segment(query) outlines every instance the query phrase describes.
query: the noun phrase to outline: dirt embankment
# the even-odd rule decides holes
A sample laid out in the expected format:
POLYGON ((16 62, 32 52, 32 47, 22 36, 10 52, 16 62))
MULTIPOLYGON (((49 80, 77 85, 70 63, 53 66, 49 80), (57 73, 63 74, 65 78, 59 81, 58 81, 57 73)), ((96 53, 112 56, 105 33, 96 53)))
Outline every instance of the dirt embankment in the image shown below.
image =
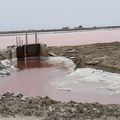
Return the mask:
POLYGON ((15 117, 20 116, 34 116, 40 119, 41 120, 118 120, 120 117, 120 105, 102 105, 98 103, 88 104, 87 102, 86 104, 78 103, 72 101, 67 103, 63 103, 52 100, 48 97, 43 98, 39 97, 33 98, 25 98, 20 94, 16 96, 13 94, 7 93, 2 96, 1 95, 0 104, 0 115, 4 117, 8 117, 11 116, 15 117))
POLYGON ((112 43, 101 43, 89 45, 70 46, 54 47, 49 47, 49 51, 50 51, 60 56, 64 56, 73 60, 77 67, 77 68, 82 67, 90 67, 98 69, 106 70, 107 71, 116 72, 120 73, 120 42, 114 42, 112 43))

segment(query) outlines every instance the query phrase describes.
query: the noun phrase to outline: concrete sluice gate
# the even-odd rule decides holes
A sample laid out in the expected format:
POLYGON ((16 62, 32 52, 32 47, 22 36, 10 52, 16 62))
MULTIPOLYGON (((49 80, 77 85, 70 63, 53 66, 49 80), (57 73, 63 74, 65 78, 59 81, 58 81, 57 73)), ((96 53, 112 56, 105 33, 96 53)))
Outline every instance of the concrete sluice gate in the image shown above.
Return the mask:
POLYGON ((40 56, 48 56, 48 52, 47 48, 45 44, 40 44, 36 43, 38 44, 31 44, 19 46, 17 46, 16 51, 17 60, 20 61, 18 60, 23 60, 32 58, 36 59, 40 59, 40 56))

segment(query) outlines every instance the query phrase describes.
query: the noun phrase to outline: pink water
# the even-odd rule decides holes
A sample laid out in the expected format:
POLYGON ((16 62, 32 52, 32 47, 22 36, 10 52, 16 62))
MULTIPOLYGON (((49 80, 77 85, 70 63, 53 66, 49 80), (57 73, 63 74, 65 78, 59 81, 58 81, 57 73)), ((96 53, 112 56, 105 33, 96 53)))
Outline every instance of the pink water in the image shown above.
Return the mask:
MULTIPOLYGON (((49 46, 55 46, 76 45, 90 44, 95 43, 112 42, 116 41, 120 41, 120 29, 115 29, 111 30, 103 30, 87 31, 78 32, 58 33, 47 33, 41 34, 43 33, 39 34, 41 33, 38 34, 39 41, 48 45, 49 46)), ((25 35, 15 35, 13 36, 0 36, 0 48, 7 47, 5 46, 16 44, 16 36, 20 36, 24 41, 25 43, 25 35)), ((34 43, 35 40, 33 39, 35 38, 34 35, 30 35, 28 36, 29 40, 29 43, 34 43)))
MULTIPOLYGON (((98 84, 82 84, 82 82, 80 86, 71 86, 73 87, 73 91, 69 91, 63 90, 58 89, 56 85, 51 84, 60 80, 69 72, 65 69, 61 68, 57 68, 54 66, 50 66, 47 62, 43 61, 35 60, 27 61, 25 62, 27 63, 21 62, 23 61, 17 63, 17 67, 21 69, 19 70, 21 71, 15 72, 10 76, 0 80, 0 94, 2 94, 8 91, 13 92, 17 94, 22 93, 27 96, 40 96, 45 97, 43 96, 48 96, 55 100, 64 101, 68 101, 73 100, 79 102, 94 102, 96 101, 102 103, 120 103, 120 96, 118 95, 113 95, 108 93, 111 93, 107 90, 103 89, 104 90, 98 89, 93 89, 96 88, 100 85, 98 84)), ((40 33, 39 38, 42 43, 46 43, 50 46, 61 45, 70 45, 85 44, 89 44, 99 42, 105 42, 120 41, 120 30, 99 30, 101 31, 79 32, 67 33, 45 34, 41 34, 40 33)), ((15 44, 15 36, 7 36, 5 37, 0 37, 0 45, 2 48, 8 46, 6 45, 11 45, 15 44)), ((34 42, 34 36, 30 34, 30 43, 34 42)), ((25 39, 25 36, 21 36, 22 39, 25 39)))
MULTIPOLYGON (((71 100, 79 102, 97 102, 95 101, 102 103, 120 103, 120 97, 117 95, 108 94, 111 92, 105 89, 96 89, 99 88, 100 84, 95 83, 93 84, 84 84, 82 83, 77 86, 72 86, 72 91, 68 91, 60 89, 56 85, 52 84, 54 83, 63 79, 64 79, 64 76, 68 74, 68 71, 66 69, 62 68, 57 68, 53 66, 50 66, 47 62, 43 61, 35 60, 29 60, 25 63, 21 61, 17 63, 17 67, 21 68, 20 69, 20 71, 14 73, 8 77, 3 78, 5 79, 0 80, 0 94, 2 94, 9 91, 9 92, 17 94, 21 93, 25 95, 26 96, 41 96, 43 97, 48 96, 53 99, 55 100, 62 101, 66 102, 71 100)), ((101 85, 104 86, 104 85, 105 84, 101 85)))

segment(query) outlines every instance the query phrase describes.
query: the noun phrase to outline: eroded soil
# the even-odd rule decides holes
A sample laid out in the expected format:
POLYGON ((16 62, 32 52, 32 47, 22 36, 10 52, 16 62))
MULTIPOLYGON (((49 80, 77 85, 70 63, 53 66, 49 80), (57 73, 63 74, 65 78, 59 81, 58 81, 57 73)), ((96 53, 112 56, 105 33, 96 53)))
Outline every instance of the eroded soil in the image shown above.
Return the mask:
POLYGON ((54 53, 59 56, 64 56, 73 60, 77 67, 77 68, 82 67, 91 67, 99 69, 108 70, 106 71, 116 72, 120 73, 120 42, 114 42, 112 43, 102 43, 87 45, 72 46, 56 47, 50 47, 49 50, 50 51, 53 53, 54 53))

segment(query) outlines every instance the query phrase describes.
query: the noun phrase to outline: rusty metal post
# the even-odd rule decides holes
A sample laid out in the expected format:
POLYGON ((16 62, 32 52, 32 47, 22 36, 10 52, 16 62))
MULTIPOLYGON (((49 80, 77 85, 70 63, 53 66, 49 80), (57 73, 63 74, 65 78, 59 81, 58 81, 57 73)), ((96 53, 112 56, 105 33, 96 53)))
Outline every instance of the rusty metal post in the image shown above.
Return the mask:
POLYGON ((19 46, 21 46, 21 38, 19 36, 19 46))
POLYGON ((26 35, 26 46, 28 43, 28 36, 27 31, 25 35, 26 35))
POLYGON ((27 55, 26 50, 26 45, 28 45, 28 36, 27 31, 25 35, 26 35, 26 43, 24 47, 23 45, 24 49, 24 54, 25 66, 26 64, 26 53, 27 55))
POLYGON ((37 32, 35 32, 35 42, 37 45, 37 32))
POLYGON ((17 48, 19 46, 18 39, 18 37, 16 37, 16 42, 17 48))
POLYGON ((23 47, 23 40, 21 40, 21 44, 23 47))
POLYGON ((38 36, 37 43, 39 43, 39 38, 38 36))

